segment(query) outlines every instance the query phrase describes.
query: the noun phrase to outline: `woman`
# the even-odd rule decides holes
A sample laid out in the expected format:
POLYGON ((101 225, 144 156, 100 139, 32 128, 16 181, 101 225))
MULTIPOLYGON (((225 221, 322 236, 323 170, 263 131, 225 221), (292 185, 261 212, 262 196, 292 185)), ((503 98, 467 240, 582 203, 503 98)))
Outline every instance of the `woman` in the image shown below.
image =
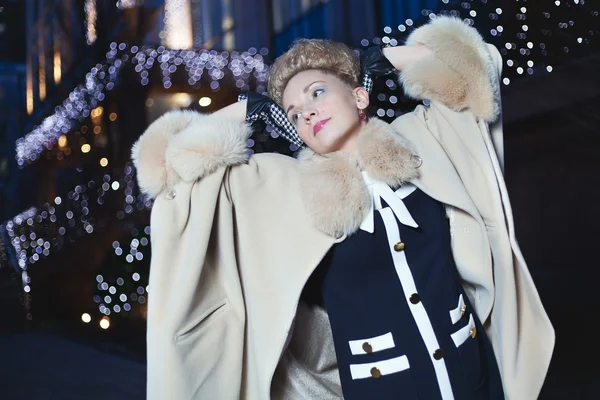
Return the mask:
POLYGON ((208 116, 186 111, 170 112, 152 124, 132 149, 141 189, 155 200, 152 215, 152 255, 148 317, 148 397, 180 399, 290 398, 305 399, 425 398, 430 399, 537 399, 553 350, 554 333, 517 245, 510 206, 501 170, 501 137, 495 122, 499 113, 498 78, 501 61, 496 49, 485 44, 477 32, 457 19, 439 18, 411 33, 406 45, 370 53, 368 71, 375 75, 397 69, 406 94, 430 103, 396 119, 391 125, 365 115, 370 96, 360 82, 358 59, 343 45, 317 40, 300 41, 275 62, 269 78, 269 98, 255 95, 208 116), (276 154, 247 155, 246 142, 251 133, 244 121, 269 120, 290 141, 307 145, 297 160, 276 154))

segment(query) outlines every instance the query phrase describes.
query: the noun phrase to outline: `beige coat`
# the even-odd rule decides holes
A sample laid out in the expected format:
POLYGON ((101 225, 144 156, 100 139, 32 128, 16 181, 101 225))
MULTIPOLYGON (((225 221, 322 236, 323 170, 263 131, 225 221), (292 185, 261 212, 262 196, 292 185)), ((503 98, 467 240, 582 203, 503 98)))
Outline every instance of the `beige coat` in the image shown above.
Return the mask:
POLYGON ((478 33, 457 20, 441 18, 413 32, 408 43, 420 42, 433 49, 435 55, 402 72, 400 79, 407 93, 417 98, 428 98, 429 104, 399 118, 389 125, 375 119, 360 134, 365 139, 359 148, 362 159, 354 160, 337 153, 322 157, 305 150, 299 160, 275 154, 246 155, 246 141, 251 132, 244 124, 222 117, 171 111, 152 124, 134 147, 133 156, 141 189, 155 200, 152 213, 152 253, 148 318, 148 399, 269 399, 273 392, 273 377, 287 346, 296 339, 292 335, 301 291, 309 276, 334 243, 356 230, 366 210, 361 207, 365 194, 359 171, 382 160, 381 175, 397 182, 409 180, 431 197, 447 205, 450 222, 453 254, 466 291, 491 340, 498 361, 507 399, 536 399, 547 372, 554 344, 554 331, 545 312, 516 241, 512 213, 502 173, 501 128, 497 120, 499 109, 498 80, 501 63, 497 50, 484 44, 478 33), (415 153, 422 159, 422 166, 412 160, 415 153), (322 204, 336 204, 330 210, 322 204))

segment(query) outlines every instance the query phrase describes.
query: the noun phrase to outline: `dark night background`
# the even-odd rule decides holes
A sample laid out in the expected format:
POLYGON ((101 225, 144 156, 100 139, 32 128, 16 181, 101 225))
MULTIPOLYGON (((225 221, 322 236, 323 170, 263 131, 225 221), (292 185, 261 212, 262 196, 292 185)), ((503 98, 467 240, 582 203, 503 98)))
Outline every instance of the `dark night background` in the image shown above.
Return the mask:
MULTIPOLYGON (((443 13, 459 16, 477 28, 488 42, 500 48, 504 60, 502 92, 505 148, 505 176, 512 203, 518 240, 557 334, 555 353, 541 399, 600 399, 600 352, 594 328, 600 304, 598 293, 600 231, 600 4, 594 1, 392 0, 105 0, 0 0, 0 399, 145 399, 145 326, 150 250, 148 240, 151 203, 139 194, 130 160, 130 146, 153 120, 171 108, 188 108, 209 113, 235 101, 241 88, 264 91, 266 67, 298 37, 323 37, 344 42, 357 49, 384 42, 400 44, 414 28, 443 13)), ((372 112, 388 121, 415 106, 391 80, 375 82, 372 112)), ((296 149, 268 131, 256 133, 248 145, 254 152, 275 151, 292 155, 296 149)))

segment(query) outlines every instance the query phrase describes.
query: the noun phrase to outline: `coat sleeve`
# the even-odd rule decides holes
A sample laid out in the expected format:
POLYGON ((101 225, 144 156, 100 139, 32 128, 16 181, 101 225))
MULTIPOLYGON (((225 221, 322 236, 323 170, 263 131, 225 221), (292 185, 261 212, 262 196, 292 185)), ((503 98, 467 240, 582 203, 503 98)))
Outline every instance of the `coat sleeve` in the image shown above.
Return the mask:
POLYGON ((432 22, 417 29, 407 38, 406 45, 422 44, 432 50, 432 54, 398 73, 399 80, 408 96, 433 105, 439 105, 472 118, 483 123, 491 140, 490 152, 498 161, 503 171, 504 155, 500 90, 500 79, 502 68, 502 59, 497 49, 492 45, 485 43, 478 31, 457 18, 449 17, 438 17, 432 22))
POLYGON ((186 111, 169 112, 152 124, 134 146, 132 156, 137 172, 137 178, 142 192, 155 199, 151 217, 151 250, 150 283, 147 320, 147 398, 151 400, 207 398, 238 399, 241 387, 241 366, 243 362, 245 314, 235 249, 233 205, 227 184, 232 166, 247 161, 246 140, 250 133, 245 124, 229 119, 202 115, 186 111))
POLYGON ((162 193, 168 193, 170 189, 180 181, 193 182, 206 176, 220 168, 248 162, 247 141, 251 134, 251 130, 245 123, 229 117, 202 114, 188 110, 168 112, 153 122, 136 142, 132 149, 132 159, 137 171, 137 178, 140 190, 150 198, 155 198, 162 193))
POLYGON ((422 44, 432 50, 430 54, 398 73, 406 95, 423 100, 425 104, 417 107, 410 118, 416 119, 435 139, 443 149, 455 168, 484 221, 491 224, 501 219, 489 212, 489 197, 508 203, 507 195, 500 200, 499 186, 504 186, 503 169, 504 150, 501 118, 500 79, 502 64, 501 56, 495 47, 486 43, 477 31, 458 18, 450 17, 438 17, 431 22, 414 30, 407 40, 407 45, 422 44))
POLYGON ((493 46, 486 44, 476 30, 457 19, 443 17, 415 30, 408 39, 408 44, 421 43, 433 50, 433 54, 400 73, 400 79, 407 94, 418 99, 427 99, 426 106, 419 106, 410 118, 417 119, 424 128, 423 134, 431 134, 450 160, 479 213, 489 240, 493 260, 494 302, 492 311, 486 323, 503 379, 506 397, 510 399, 528 399, 537 397, 547 371, 554 344, 554 332, 517 243, 510 201, 503 175, 503 152, 499 84, 501 57, 493 46))
POLYGON ((432 51, 430 55, 423 58, 399 72, 399 79, 407 95, 416 99, 425 99, 442 103, 456 111, 469 111, 477 118, 490 122, 497 119, 500 111, 498 78, 501 59, 495 48, 485 43, 478 31, 457 18, 451 17, 438 17, 428 24, 420 27, 411 33, 407 39, 406 45, 424 45, 432 51))

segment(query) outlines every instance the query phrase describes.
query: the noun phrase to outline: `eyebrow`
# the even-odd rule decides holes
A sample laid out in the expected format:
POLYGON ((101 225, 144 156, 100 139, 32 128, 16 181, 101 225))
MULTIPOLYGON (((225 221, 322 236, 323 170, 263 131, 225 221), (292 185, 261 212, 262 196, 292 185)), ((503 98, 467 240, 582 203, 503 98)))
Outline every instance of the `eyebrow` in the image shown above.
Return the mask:
MULTIPOLYGON (((318 80, 311 83, 304 88, 303 93, 307 93, 310 87, 314 84, 320 82, 325 83, 327 82, 320 80, 318 80)), ((290 105, 287 110, 286 113, 287 116, 292 108, 293 109, 295 106, 293 105, 290 105)))

